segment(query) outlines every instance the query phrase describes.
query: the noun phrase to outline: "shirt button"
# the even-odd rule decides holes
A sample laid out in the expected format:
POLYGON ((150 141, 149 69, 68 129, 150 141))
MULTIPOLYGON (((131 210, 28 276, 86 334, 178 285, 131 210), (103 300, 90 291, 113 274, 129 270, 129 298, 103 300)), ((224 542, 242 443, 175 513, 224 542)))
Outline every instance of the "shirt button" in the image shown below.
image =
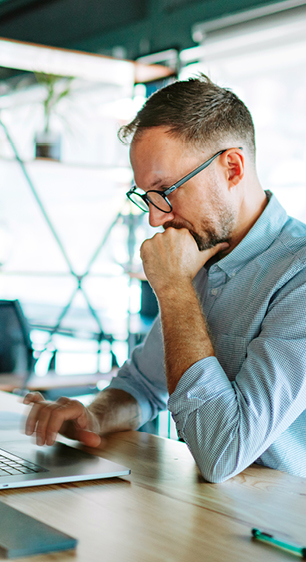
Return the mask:
POLYGON ((211 295, 216 296, 218 293, 218 289, 217 288, 213 288, 211 291, 211 295))

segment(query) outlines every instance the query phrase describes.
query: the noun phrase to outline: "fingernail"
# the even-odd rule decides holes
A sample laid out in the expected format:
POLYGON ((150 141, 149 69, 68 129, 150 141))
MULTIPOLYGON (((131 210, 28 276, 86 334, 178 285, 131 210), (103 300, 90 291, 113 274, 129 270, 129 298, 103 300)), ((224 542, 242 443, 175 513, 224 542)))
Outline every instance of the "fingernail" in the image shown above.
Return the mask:
POLYGON ((56 437, 56 433, 52 432, 48 437, 46 443, 46 444, 50 446, 54 444, 56 437))

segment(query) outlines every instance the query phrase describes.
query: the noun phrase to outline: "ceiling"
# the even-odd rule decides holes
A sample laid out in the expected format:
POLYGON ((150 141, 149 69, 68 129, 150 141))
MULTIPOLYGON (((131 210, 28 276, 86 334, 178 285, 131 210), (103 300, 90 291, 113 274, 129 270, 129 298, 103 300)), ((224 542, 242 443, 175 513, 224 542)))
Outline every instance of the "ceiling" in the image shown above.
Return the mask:
POLYGON ((225 15, 273 3, 274 1, 256 0, 111 0, 0 0, 0 36, 18 40, 112 55, 130 59, 171 48, 181 49, 195 46, 191 34, 191 26, 198 22, 202 22, 225 15))

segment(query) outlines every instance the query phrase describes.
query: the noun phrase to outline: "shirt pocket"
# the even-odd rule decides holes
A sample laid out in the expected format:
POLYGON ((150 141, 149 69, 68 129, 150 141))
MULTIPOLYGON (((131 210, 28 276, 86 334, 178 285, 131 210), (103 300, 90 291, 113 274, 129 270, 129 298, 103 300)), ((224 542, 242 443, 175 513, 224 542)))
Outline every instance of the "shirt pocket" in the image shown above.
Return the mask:
POLYGON ((219 362, 224 370, 230 381, 234 381, 238 374, 247 355, 247 350, 248 340, 240 336, 233 336, 225 334, 219 334, 214 343, 214 348, 216 356, 219 362))

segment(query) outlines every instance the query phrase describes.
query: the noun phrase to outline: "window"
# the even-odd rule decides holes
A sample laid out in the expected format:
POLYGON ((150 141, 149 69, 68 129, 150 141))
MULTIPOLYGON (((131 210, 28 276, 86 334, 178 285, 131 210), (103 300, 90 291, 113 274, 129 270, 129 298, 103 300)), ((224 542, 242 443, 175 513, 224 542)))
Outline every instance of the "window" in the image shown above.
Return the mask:
POLYGON ((208 75, 220 85, 231 88, 246 104, 252 113, 255 125, 257 145, 257 168, 262 187, 273 191, 289 214, 306 222, 306 179, 305 175, 306 163, 306 8, 303 2, 288 2, 284 1, 269 7, 246 12, 235 17, 229 16, 223 19, 194 26, 194 37, 201 41, 201 46, 183 51, 180 58, 184 66, 180 76, 182 79, 194 75, 200 71, 208 75), (276 11, 269 14, 267 8, 276 11))

